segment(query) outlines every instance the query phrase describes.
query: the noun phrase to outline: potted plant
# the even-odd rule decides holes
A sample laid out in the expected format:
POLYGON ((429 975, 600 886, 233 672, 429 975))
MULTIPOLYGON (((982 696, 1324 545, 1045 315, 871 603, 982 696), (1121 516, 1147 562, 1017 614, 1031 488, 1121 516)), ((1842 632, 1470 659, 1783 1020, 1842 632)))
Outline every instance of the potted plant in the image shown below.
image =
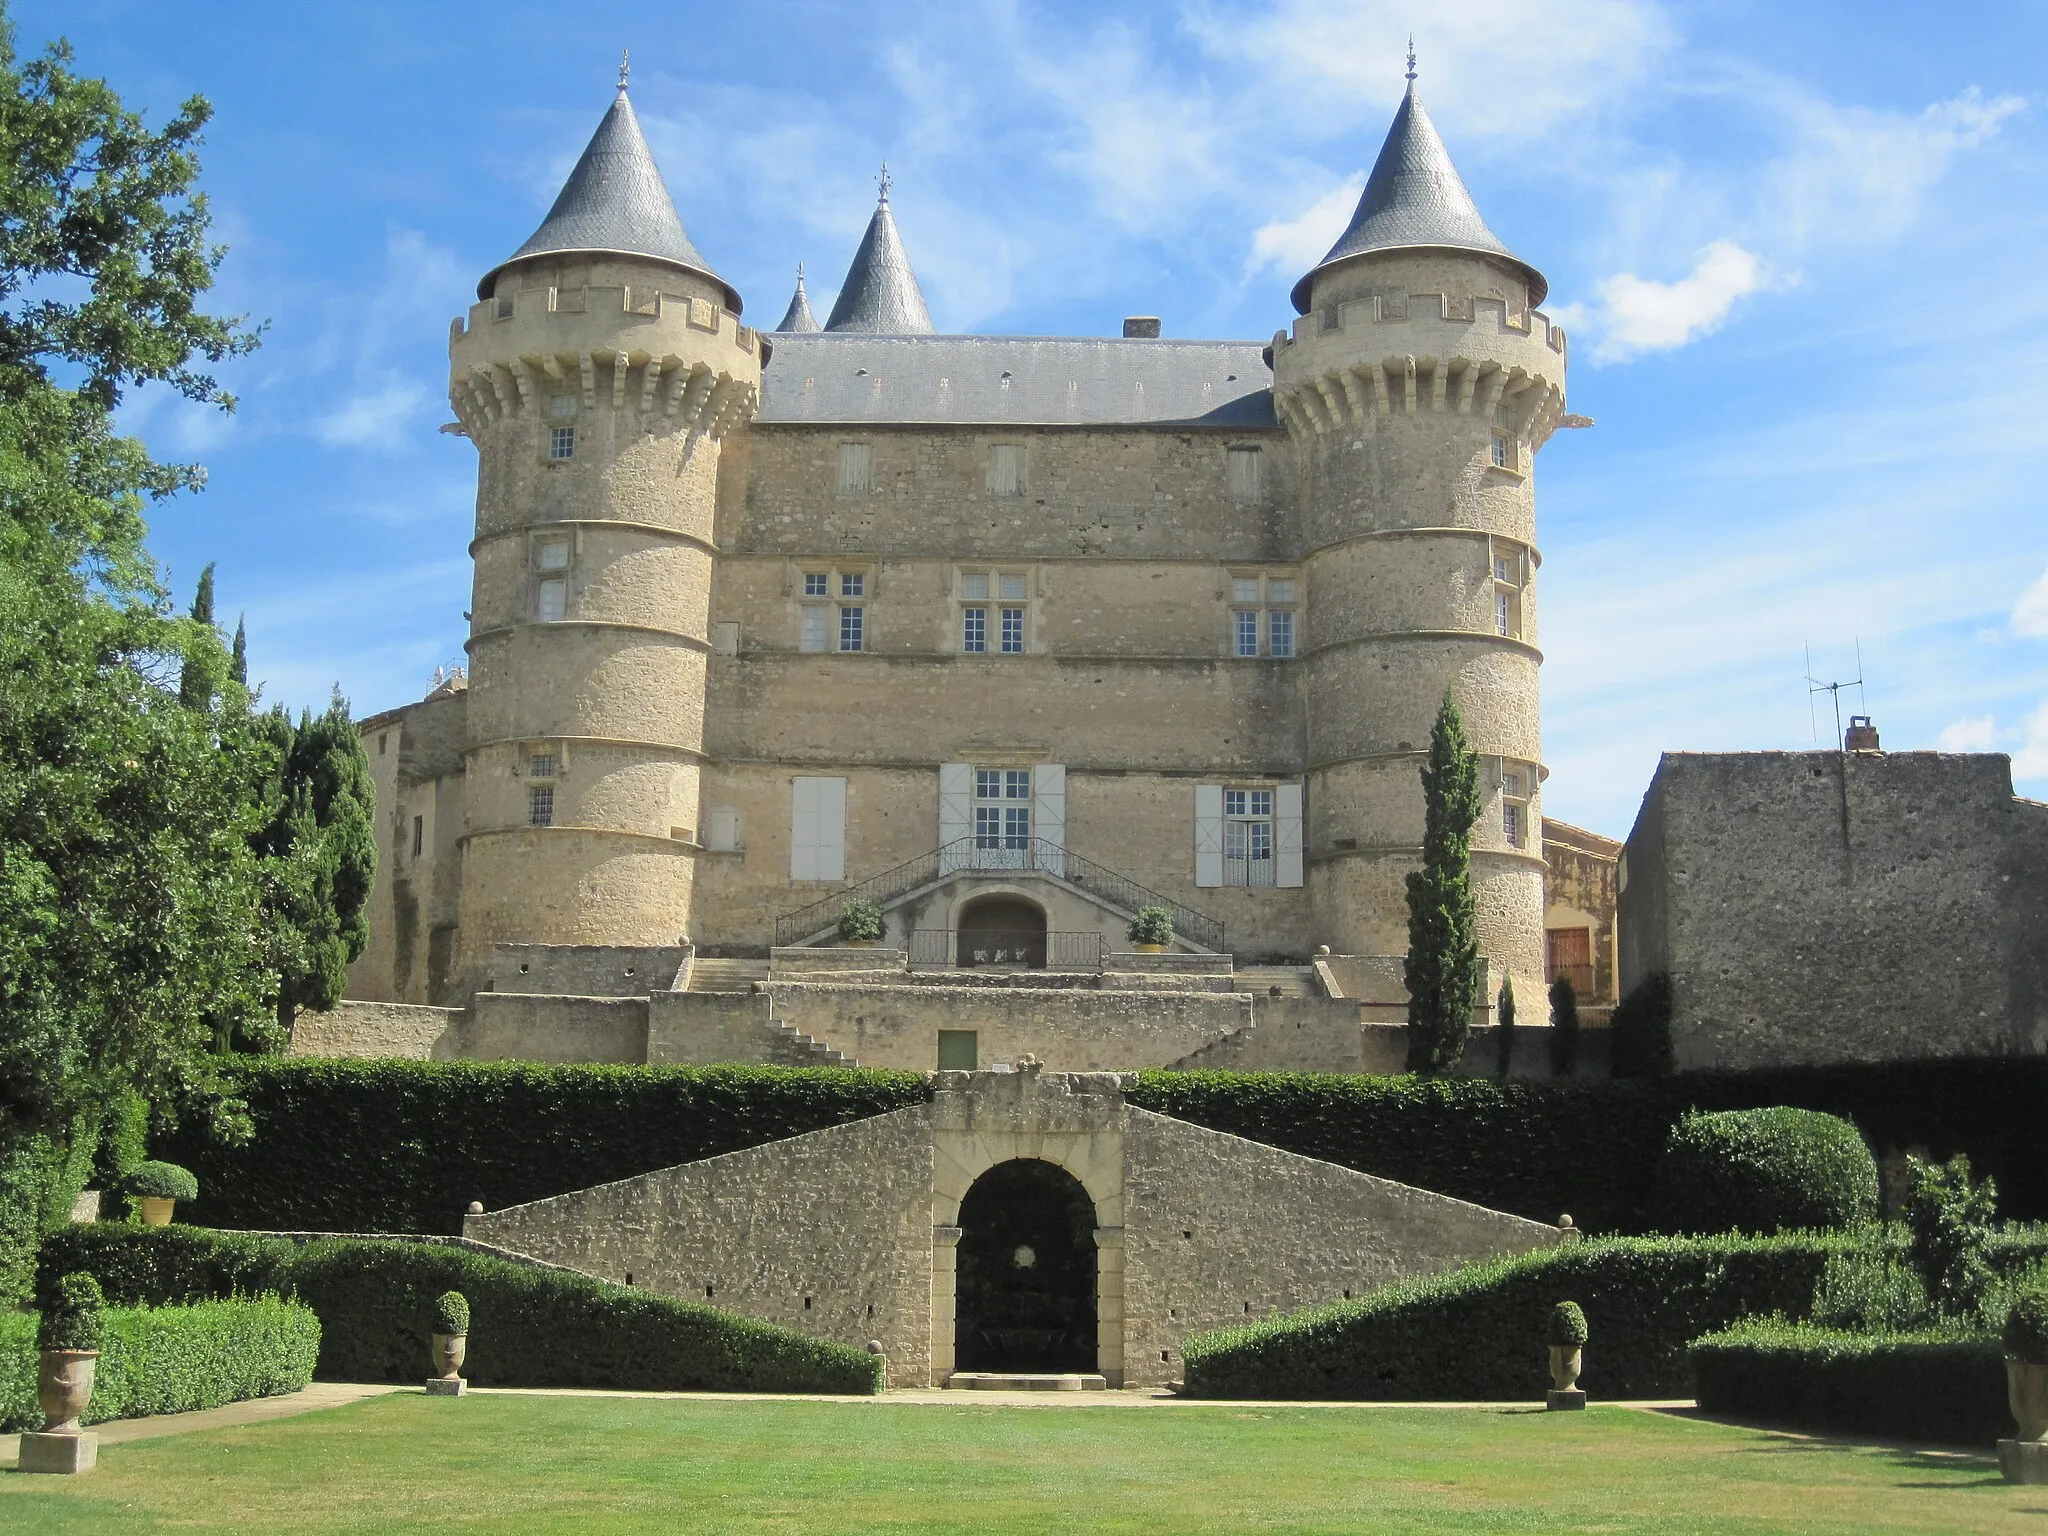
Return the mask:
POLYGON ((1584 1313, 1577 1303, 1565 1300, 1553 1307, 1547 1330, 1549 1365, 1552 1386, 1546 1397, 1547 1409, 1583 1409, 1586 1394, 1575 1385, 1581 1368, 1582 1350, 1588 1338, 1588 1329, 1584 1313))
POLYGON ((91 1399, 101 1338, 102 1289, 92 1275, 80 1272, 64 1275, 41 1301, 37 1342, 39 1351, 37 1398, 45 1419, 44 1434, 79 1434, 79 1419, 91 1399))
POLYGON ((1139 909, 1127 928, 1127 937, 1139 953, 1162 954, 1174 938, 1173 916, 1170 908, 1154 905, 1139 909))
POLYGON ((842 943, 850 947, 870 947, 885 936, 886 924, 882 911, 876 903, 865 900, 853 900, 844 905, 837 926, 838 936, 842 943))
POLYGON ((466 1355, 466 1338, 470 1321, 470 1308, 465 1296, 458 1291, 450 1290, 438 1297, 433 1306, 431 1361, 435 1374, 426 1384, 431 1395, 461 1395, 466 1385, 459 1373, 466 1355))
POLYGON ((127 1177, 127 1192, 139 1201, 141 1223, 146 1226, 158 1227, 170 1225, 176 1200, 195 1200, 199 1193, 196 1177, 180 1165, 159 1161, 146 1161, 136 1166, 127 1177))
POLYGON ((2009 1406, 2018 1425, 2018 1439, 2023 1442, 2048 1440, 2048 1281, 2038 1281, 2019 1289, 2011 1302, 2003 1332, 2009 1406))

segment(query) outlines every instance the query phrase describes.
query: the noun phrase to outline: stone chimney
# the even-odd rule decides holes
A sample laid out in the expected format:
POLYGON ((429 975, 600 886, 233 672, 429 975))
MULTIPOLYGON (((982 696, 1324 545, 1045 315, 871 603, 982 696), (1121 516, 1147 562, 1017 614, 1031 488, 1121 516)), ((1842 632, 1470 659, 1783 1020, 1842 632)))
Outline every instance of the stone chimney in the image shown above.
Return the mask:
POLYGON ((1158 339, 1161 334, 1161 322, 1157 316, 1133 316, 1125 318, 1123 325, 1123 336, 1127 339, 1158 339))

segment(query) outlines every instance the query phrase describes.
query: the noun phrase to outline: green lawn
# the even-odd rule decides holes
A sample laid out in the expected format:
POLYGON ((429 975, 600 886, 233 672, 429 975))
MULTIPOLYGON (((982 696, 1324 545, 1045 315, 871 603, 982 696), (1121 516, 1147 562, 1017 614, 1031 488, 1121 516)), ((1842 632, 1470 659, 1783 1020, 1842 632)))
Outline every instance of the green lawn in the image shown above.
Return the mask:
POLYGON ((103 1447, 99 1470, 74 1480, 0 1473, 0 1530, 45 1533, 155 1530, 350 1531, 445 1526, 508 1531, 947 1531, 1066 1533, 1079 1531, 1708 1532, 2042 1532, 2048 1489, 2005 1487, 1989 1459, 1826 1444, 1610 1407, 1574 1414, 1468 1409, 1301 1409, 1219 1406, 1022 1408, 891 1403, 720 1402, 493 1396, 433 1400, 409 1392, 266 1424, 103 1447))

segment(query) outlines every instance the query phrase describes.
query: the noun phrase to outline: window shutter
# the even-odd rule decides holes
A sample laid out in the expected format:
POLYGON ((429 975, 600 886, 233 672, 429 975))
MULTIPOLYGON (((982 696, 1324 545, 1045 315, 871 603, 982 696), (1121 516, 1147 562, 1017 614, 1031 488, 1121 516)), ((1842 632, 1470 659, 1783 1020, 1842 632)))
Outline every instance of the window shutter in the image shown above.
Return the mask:
POLYGON ((1301 887, 1303 883, 1303 847, 1304 839, 1302 786, 1296 782, 1275 786, 1275 884, 1280 887, 1301 887))
POLYGON ((1034 804, 1033 809, 1033 826, 1040 845, 1036 851, 1041 861, 1039 866, 1051 874, 1063 876, 1066 822, 1066 788, 1064 765, 1040 764, 1033 771, 1034 804))
POLYGON ((969 849, 964 845, 971 835, 973 820, 973 765, 947 762, 939 767, 939 840, 941 851, 940 867, 942 874, 965 867, 969 861, 969 849))
POLYGON ((1220 887, 1223 883, 1223 811, 1222 786, 1203 784, 1195 788, 1195 883, 1197 887, 1220 887))
POLYGON ((793 882, 817 880, 819 827, 817 786, 821 783, 816 778, 797 777, 792 780, 790 854, 790 877, 793 882))
POLYGON ((846 778, 830 777, 814 780, 819 787, 817 857, 817 879, 831 881, 845 880, 846 778))

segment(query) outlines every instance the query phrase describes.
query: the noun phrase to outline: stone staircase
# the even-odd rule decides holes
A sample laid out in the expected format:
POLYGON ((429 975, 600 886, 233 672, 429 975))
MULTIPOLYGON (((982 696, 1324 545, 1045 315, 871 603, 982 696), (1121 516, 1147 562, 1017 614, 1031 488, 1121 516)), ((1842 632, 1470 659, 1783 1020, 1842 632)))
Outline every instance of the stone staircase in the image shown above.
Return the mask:
POLYGON ((773 1026, 778 1040, 775 1049, 776 1065, 856 1067, 858 1063, 837 1050, 789 1025, 777 1022, 773 1026))
POLYGON ((1239 993, 1248 993, 1262 998, 1321 997, 1324 993, 1312 966, 1269 966, 1241 966, 1235 970, 1233 990, 1239 993))
POLYGON ((742 993, 752 991, 755 982, 765 982, 769 976, 769 965, 767 960, 711 958, 700 957, 694 960, 686 990, 690 992, 717 993, 742 993))

